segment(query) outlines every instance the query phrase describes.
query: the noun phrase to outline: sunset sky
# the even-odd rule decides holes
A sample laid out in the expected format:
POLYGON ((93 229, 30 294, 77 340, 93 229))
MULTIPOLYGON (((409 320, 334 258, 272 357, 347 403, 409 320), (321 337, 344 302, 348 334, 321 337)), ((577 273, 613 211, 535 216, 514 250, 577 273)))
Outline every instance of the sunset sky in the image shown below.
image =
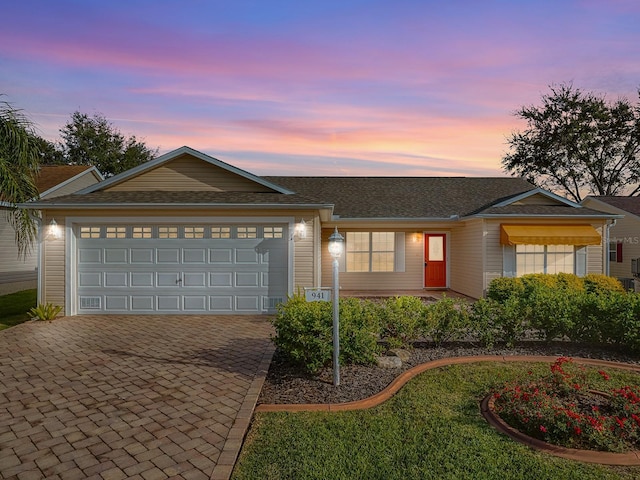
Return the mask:
POLYGON ((41 136, 56 142, 61 128, 76 110, 92 115, 100 112, 125 135, 134 135, 162 153, 186 145, 259 175, 417 175, 488 176, 503 175, 500 162, 510 133, 525 126, 512 115, 519 106, 536 104, 551 84, 570 82, 581 89, 602 93, 612 100, 624 96, 635 103, 640 82, 640 0, 406 0, 367 1, 363 0, 285 1, 278 0, 178 1, 148 0, 111 1, 21 0, 3 4, 0 34, 0 94, 34 121, 41 136))

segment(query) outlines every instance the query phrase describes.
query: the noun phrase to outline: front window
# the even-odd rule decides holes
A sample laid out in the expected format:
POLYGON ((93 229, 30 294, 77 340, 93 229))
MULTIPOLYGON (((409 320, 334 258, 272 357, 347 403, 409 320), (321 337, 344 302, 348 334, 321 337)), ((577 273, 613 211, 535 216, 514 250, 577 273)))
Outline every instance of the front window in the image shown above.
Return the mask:
POLYGON ((516 245, 516 270, 518 276, 535 273, 546 273, 550 274, 563 273, 575 273, 575 261, 574 246, 570 245, 516 245))
POLYGON ((395 236, 394 232, 346 232, 346 272, 393 272, 394 268, 395 236))

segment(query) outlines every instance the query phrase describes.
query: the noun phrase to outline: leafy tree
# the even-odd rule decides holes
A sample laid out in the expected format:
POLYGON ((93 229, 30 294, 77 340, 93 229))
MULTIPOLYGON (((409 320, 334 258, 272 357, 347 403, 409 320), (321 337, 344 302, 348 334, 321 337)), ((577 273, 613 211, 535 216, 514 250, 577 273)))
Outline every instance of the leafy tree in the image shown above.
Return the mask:
POLYGON ((37 137, 36 140, 38 143, 40 149, 41 161, 41 165, 63 165, 67 164, 67 162, 63 152, 59 146, 52 142, 40 137, 37 137))
POLYGON ((108 177, 122 172, 154 158, 157 154, 157 149, 151 150, 134 136, 126 137, 102 115, 96 114, 92 117, 77 111, 72 114, 72 119, 60 130, 63 142, 62 149, 66 164, 91 165, 96 166, 101 173, 108 177))
POLYGON ((35 212, 30 210, 17 208, 16 205, 38 197, 39 194, 35 184, 35 178, 39 169, 40 155, 39 142, 32 123, 22 113, 7 102, 0 100, 0 201, 4 202, 9 205, 8 218, 15 232, 15 239, 19 254, 23 256, 29 253, 32 245, 36 238, 37 228, 35 212))
POLYGON ((551 93, 542 96, 542 105, 523 107, 514 114, 527 122, 527 129, 512 134, 508 141, 511 150, 502 160, 503 168, 512 174, 521 176, 533 183, 580 202, 584 194, 605 195, 638 195, 640 191, 640 102, 634 106, 624 98, 611 102, 591 92, 584 92, 570 84, 562 84, 557 87, 550 87, 551 93))

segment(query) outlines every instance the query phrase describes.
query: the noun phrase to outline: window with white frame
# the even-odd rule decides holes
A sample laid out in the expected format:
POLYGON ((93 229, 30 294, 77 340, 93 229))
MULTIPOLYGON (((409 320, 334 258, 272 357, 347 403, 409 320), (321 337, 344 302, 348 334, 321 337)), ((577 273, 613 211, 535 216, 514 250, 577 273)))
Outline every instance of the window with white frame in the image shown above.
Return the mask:
POLYGON ((346 272, 393 272, 395 269, 395 232, 346 232, 346 272))
POLYGON ((516 268, 517 276, 535 273, 546 273, 550 274, 563 273, 575 273, 575 253, 573 245, 516 245, 515 253, 516 257, 516 268))

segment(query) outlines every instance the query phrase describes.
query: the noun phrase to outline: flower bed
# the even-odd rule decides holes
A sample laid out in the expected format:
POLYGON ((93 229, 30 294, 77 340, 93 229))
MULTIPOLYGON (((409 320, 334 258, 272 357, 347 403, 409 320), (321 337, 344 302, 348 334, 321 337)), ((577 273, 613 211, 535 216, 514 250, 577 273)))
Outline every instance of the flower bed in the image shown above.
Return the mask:
POLYGON ((575 364, 571 358, 559 357, 551 366, 549 374, 536 377, 531 371, 526 378, 507 383, 503 388, 494 394, 494 412, 512 427, 529 436, 552 444, 575 449, 585 449, 612 452, 623 452, 640 449, 640 388, 636 385, 619 388, 607 388, 606 384, 610 379, 609 374, 601 369, 594 377, 594 372, 575 364))

